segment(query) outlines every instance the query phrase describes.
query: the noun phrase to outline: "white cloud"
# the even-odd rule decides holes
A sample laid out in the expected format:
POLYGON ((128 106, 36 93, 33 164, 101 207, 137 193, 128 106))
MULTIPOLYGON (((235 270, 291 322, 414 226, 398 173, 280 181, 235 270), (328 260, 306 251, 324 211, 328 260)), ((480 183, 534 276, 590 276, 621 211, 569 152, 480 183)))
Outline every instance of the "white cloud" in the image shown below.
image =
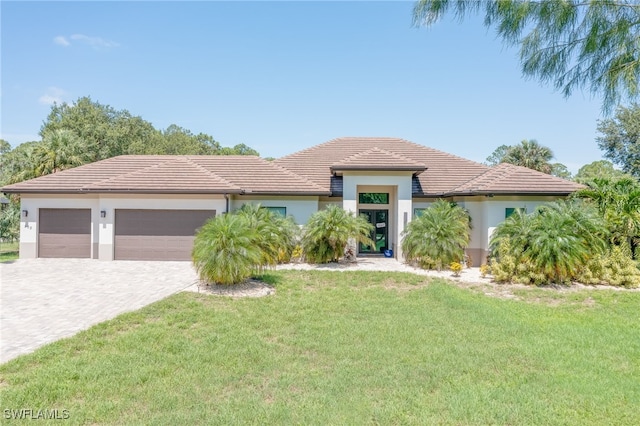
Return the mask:
POLYGON ((74 34, 70 36, 71 40, 77 41, 88 45, 94 48, 110 48, 117 47, 120 45, 113 41, 101 38, 102 37, 93 37, 82 34, 74 34))
POLYGON ((53 39, 54 43, 61 46, 65 46, 65 47, 70 45, 70 42, 63 36, 58 36, 53 39))
POLYGON ((49 87, 43 95, 39 97, 38 102, 44 105, 52 105, 55 103, 61 104, 64 100, 63 98, 67 95, 66 91, 57 87, 49 87))

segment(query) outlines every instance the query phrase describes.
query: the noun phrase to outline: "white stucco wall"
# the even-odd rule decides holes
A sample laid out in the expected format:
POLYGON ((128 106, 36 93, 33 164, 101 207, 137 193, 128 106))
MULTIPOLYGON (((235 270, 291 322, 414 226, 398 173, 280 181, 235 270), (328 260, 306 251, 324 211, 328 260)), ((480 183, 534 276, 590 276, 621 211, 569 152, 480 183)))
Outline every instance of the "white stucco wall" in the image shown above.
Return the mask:
POLYGON ((356 213, 362 207, 358 205, 358 192, 390 192, 389 215, 389 221, 390 229, 388 235, 390 248, 394 249, 394 256, 399 259, 403 259, 400 242, 402 233, 407 223, 412 219, 412 172, 364 172, 350 171, 343 173, 343 208, 356 213))
POLYGON ((20 258, 37 258, 38 222, 40 208, 87 208, 91 209, 92 230, 91 234, 92 248, 92 258, 98 258, 102 260, 113 260, 113 254, 115 209, 122 209, 212 210, 219 214, 226 210, 226 201, 222 195, 189 195, 185 194, 167 195, 117 194, 67 194, 43 196, 25 194, 21 195, 21 209, 29 212, 27 218, 21 213, 20 252, 20 258), (100 211, 105 211, 106 216, 101 218, 100 211))
POLYGON ((245 204, 260 204, 265 207, 286 207, 287 216, 292 216, 297 224, 302 225, 306 223, 312 214, 318 211, 318 203, 319 197, 315 196, 282 196, 278 197, 272 196, 239 196, 237 195, 232 197, 231 206, 231 211, 237 210, 245 204))
POLYGON ((96 247, 99 236, 99 231, 98 224, 100 216, 98 208, 99 205, 97 197, 86 194, 87 195, 53 195, 43 196, 39 195, 23 194, 21 198, 20 249, 20 258, 36 258, 38 253, 37 247, 39 224, 39 209, 59 208, 78 209, 91 209, 91 225, 92 258, 97 258, 98 255, 96 247), (26 218, 23 212, 26 210, 28 212, 26 218))

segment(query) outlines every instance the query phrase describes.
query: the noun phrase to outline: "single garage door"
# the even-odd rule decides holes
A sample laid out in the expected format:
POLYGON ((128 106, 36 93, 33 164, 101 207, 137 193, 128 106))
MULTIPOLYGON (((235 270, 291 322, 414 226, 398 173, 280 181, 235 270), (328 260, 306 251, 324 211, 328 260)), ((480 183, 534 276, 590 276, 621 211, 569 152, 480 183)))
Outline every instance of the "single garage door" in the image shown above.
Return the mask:
POLYGON ((117 209, 115 213, 115 240, 114 259, 119 260, 190 260, 196 230, 204 224, 207 219, 215 216, 215 210, 139 210, 117 209))
POLYGON ((91 209, 39 209, 38 256, 42 258, 91 258, 91 209))

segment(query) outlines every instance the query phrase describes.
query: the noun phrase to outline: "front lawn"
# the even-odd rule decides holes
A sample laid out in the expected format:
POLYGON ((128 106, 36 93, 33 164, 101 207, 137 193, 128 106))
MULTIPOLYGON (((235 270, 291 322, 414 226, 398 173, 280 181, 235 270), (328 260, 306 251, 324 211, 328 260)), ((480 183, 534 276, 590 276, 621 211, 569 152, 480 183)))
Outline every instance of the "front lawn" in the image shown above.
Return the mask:
POLYGON ((0 398, 4 424, 9 423, 6 409, 68 410, 70 424, 584 424, 640 424, 640 292, 605 290, 570 292, 532 288, 518 291, 519 300, 495 298, 441 281, 408 274, 365 272, 282 271, 265 276, 277 289, 276 295, 258 299, 234 299, 184 292, 133 313, 129 313, 0 366, 0 398))
POLYGON ((0 242, 0 262, 5 262, 12 261, 18 259, 19 255, 19 244, 16 240, 16 242, 0 242))

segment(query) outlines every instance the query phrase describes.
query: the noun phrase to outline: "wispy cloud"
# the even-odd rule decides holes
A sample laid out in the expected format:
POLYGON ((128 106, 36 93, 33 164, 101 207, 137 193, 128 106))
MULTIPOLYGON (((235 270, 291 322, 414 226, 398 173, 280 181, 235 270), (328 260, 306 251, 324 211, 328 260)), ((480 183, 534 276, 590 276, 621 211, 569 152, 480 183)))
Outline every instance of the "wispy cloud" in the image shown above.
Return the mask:
POLYGON ((57 87, 49 87, 43 95, 39 97, 38 102, 44 105, 52 105, 55 103, 61 104, 64 100, 64 98, 67 94, 67 92, 57 87))
POLYGON ((74 34, 67 37, 61 35, 54 37, 53 42, 58 45, 65 47, 70 46, 74 44, 82 44, 87 45, 95 49, 114 48, 120 46, 117 42, 99 37, 95 37, 82 34, 74 34))
POLYGON ((63 36, 58 36, 53 39, 54 43, 58 45, 65 46, 65 47, 70 45, 70 42, 63 36))

